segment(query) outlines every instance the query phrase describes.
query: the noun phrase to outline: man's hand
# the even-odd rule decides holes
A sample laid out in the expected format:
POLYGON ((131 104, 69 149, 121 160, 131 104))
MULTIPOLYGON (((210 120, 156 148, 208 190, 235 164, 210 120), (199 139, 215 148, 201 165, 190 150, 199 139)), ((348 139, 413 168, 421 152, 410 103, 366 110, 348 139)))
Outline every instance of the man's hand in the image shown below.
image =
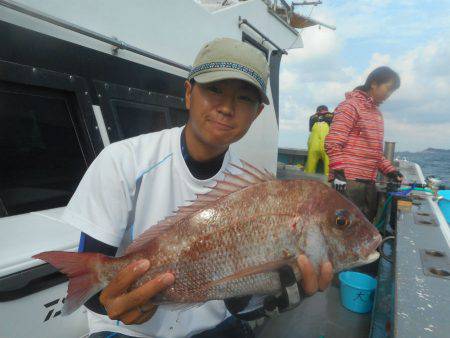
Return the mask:
POLYGON ((301 284, 304 291, 309 297, 318 291, 318 290, 323 291, 328 288, 331 283, 333 276, 333 269, 331 263, 327 262, 321 265, 319 277, 316 273, 313 266, 309 260, 305 255, 299 255, 297 262, 301 271, 301 284))
POLYGON ((342 170, 336 170, 333 172, 334 178, 332 182, 334 190, 335 189, 339 192, 345 192, 347 187, 347 182, 344 171, 342 170))
POLYGON ((401 173, 402 172, 397 171, 393 171, 386 174, 386 176, 392 181, 397 183, 401 183, 402 182, 404 177, 401 173))
POLYGON ((174 276, 169 273, 163 274, 132 291, 128 291, 130 286, 143 275, 150 267, 148 260, 139 260, 129 265, 119 272, 118 274, 101 293, 100 298, 100 302, 105 308, 109 317, 114 320, 119 320, 125 324, 140 324, 149 320, 156 311, 157 307, 149 302, 150 299, 169 286, 174 283, 174 276))

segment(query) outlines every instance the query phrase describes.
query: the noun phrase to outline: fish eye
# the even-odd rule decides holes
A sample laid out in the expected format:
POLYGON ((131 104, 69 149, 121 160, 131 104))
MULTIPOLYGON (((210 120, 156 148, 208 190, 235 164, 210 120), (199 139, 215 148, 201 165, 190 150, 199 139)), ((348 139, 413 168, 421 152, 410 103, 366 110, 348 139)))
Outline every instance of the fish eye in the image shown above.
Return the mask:
POLYGON ((342 227, 347 227, 350 223, 350 221, 348 219, 340 217, 336 217, 336 225, 339 227, 344 228, 342 227))
POLYGON ((351 222, 350 217, 350 216, 347 210, 339 210, 337 211, 336 212, 336 216, 335 223, 338 228, 345 228, 349 226, 351 222))

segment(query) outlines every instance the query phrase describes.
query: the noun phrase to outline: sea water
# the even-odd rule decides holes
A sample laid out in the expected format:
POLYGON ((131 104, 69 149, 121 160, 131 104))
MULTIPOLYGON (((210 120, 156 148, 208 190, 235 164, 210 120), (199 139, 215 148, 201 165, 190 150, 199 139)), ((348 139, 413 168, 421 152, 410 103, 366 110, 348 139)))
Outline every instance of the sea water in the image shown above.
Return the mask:
POLYGON ((436 149, 431 148, 420 152, 400 152, 396 153, 396 158, 401 159, 406 159, 412 162, 419 164, 422 170, 425 177, 432 175, 436 176, 442 179, 444 184, 450 188, 450 150, 436 149))

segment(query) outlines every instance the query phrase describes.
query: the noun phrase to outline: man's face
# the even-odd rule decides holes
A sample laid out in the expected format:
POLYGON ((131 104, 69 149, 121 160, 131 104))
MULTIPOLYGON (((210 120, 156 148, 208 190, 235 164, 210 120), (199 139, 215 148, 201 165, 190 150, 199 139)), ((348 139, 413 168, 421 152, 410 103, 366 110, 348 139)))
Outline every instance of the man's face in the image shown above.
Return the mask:
POLYGON ((224 80, 206 84, 195 83, 193 86, 190 82, 186 81, 185 85, 186 91, 186 107, 189 111, 189 123, 194 134, 204 144, 215 147, 222 147, 227 146, 243 137, 253 122, 262 110, 264 106, 260 102, 260 97, 257 89, 243 80, 224 80))

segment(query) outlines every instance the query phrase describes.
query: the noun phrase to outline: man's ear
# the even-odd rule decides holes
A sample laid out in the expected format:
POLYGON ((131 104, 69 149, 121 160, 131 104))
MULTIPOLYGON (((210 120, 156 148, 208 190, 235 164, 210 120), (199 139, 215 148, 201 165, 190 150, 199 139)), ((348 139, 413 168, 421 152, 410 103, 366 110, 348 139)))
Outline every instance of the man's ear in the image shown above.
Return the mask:
POLYGON ((187 110, 190 110, 191 102, 191 96, 193 87, 191 83, 187 80, 186 80, 184 85, 185 89, 185 105, 187 110))

